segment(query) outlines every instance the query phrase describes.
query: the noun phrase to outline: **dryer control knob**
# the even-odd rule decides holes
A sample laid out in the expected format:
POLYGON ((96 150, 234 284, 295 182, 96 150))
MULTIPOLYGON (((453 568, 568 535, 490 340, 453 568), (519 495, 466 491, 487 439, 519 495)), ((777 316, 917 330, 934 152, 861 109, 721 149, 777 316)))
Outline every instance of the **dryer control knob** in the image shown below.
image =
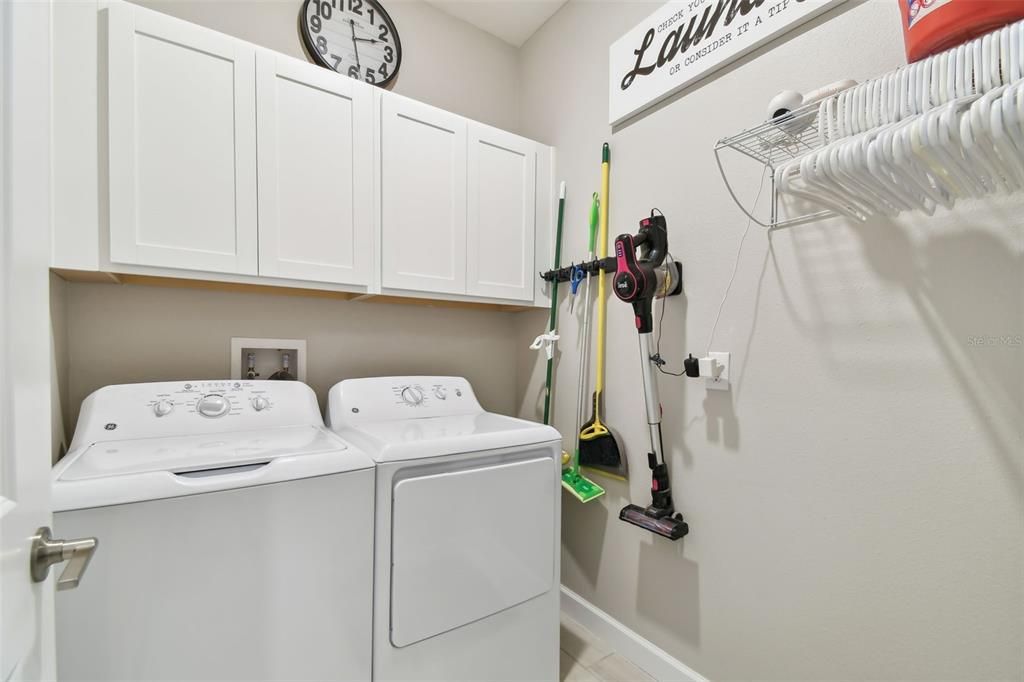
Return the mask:
POLYGON ((436 398, 440 400, 445 400, 447 397, 447 389, 442 386, 436 386, 433 392, 436 398))
POLYGON ((203 416, 210 418, 223 417, 230 409, 230 403, 224 396, 217 394, 207 394, 200 398, 196 405, 197 412, 203 416))
POLYGON ((269 407, 270 403, 268 399, 262 396, 258 396, 253 398, 251 402, 252 408, 256 411, 261 411, 269 407))
POLYGON ((167 400, 158 400, 153 406, 153 412, 158 417, 162 417, 168 415, 173 411, 174 407, 173 403, 167 400))
POLYGON ((416 406, 422 404, 424 397, 422 392, 419 388, 408 386, 402 389, 401 396, 404 402, 409 405, 416 406))

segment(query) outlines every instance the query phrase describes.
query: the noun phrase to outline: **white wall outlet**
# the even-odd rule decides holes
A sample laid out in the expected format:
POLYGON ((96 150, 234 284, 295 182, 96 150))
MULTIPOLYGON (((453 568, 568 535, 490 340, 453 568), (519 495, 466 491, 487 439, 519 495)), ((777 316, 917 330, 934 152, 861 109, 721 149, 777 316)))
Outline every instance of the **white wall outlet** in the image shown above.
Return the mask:
POLYGON ((707 377, 706 386, 708 390, 729 390, 730 386, 730 352, 709 352, 707 358, 702 358, 701 362, 707 361, 709 371, 705 374, 703 365, 701 367, 701 375, 707 377))
POLYGON ((289 372, 299 380, 305 382, 307 360, 306 341, 297 339, 269 339, 233 337, 231 343, 230 370, 232 379, 268 379, 276 372, 282 369, 284 355, 288 354, 289 372), (253 368, 250 376, 249 361, 252 354, 253 368))

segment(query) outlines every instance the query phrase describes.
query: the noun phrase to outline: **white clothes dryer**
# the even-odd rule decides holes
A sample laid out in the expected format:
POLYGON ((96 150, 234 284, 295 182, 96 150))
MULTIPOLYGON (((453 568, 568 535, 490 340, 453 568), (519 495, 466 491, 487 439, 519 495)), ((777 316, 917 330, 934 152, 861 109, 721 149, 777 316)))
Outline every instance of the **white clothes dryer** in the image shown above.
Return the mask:
POLYGON ((334 431, 370 455, 377 462, 374 604, 374 680, 558 680, 559 620, 560 434, 552 427, 483 411, 466 379, 454 377, 395 377, 345 380, 330 389, 327 423, 334 431))

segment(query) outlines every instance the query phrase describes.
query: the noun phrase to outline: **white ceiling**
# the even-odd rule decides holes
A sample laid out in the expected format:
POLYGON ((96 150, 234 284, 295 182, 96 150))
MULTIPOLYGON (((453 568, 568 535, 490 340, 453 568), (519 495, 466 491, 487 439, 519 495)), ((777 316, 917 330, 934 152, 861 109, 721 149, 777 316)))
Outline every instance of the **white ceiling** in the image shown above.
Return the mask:
POLYGON ((567 0, 425 0, 430 4, 450 15, 463 20, 491 34, 516 47, 522 46, 567 0))

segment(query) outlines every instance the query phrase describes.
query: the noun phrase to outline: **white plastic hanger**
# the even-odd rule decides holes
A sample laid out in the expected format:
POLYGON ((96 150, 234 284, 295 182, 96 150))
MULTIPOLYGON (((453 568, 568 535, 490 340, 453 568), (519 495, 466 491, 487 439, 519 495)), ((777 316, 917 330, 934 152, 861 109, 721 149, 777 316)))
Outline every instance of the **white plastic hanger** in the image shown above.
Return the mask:
POLYGON ((844 160, 844 165, 848 176, 861 187, 867 198, 873 199, 882 213, 893 216, 912 207, 897 193, 893 191, 893 181, 891 177, 870 164, 869 157, 873 144, 881 132, 879 128, 860 137, 846 148, 844 160))
POLYGON ((992 103, 999 99, 1006 86, 1001 86, 986 93, 975 102, 965 116, 969 118, 969 126, 971 134, 970 142, 967 146, 976 152, 975 158, 979 159, 989 173, 996 187, 1001 190, 1009 192, 1012 188, 1005 177, 1006 172, 998 155, 991 137, 990 125, 992 103))
POLYGON ((832 200, 828 197, 813 193, 797 186, 794 181, 799 178, 803 182, 805 177, 801 169, 804 161, 809 159, 810 155, 804 159, 798 159, 777 168, 775 172, 775 185, 780 193, 803 199, 813 204, 821 206, 837 213, 859 218, 859 216, 852 215, 849 208, 832 200))
POLYGON ((944 106, 935 120, 935 127, 931 134, 936 142, 936 150, 945 161, 946 166, 956 177, 967 196, 975 197, 982 196, 985 192, 985 187, 980 182, 974 170, 966 162, 963 152, 963 144, 960 138, 960 117, 978 97, 974 95, 957 99, 944 106))
POLYGON ((1009 41, 1010 81, 1014 82, 1024 77, 1024 29, 1023 22, 1019 22, 1009 26, 1009 41))
POLYGON ((989 136, 992 142, 994 151, 1000 163, 1000 167, 1004 173, 1007 183, 1017 190, 1024 188, 1024 157, 1015 136, 1011 130, 1016 124, 1016 93, 1019 88, 1008 86, 1000 98, 992 103, 989 120, 989 136))

